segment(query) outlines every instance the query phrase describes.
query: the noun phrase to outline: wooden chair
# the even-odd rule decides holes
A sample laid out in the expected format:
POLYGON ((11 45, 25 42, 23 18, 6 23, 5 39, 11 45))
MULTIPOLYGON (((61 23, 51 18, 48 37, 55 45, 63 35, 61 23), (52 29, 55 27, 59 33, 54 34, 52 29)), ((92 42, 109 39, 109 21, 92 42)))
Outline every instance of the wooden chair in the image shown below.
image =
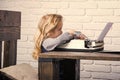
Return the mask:
MULTIPOLYGON (((20 39, 20 34, 21 18, 21 12, 15 11, 0 10, 0 69, 6 67, 7 67, 11 65, 16 65, 17 53, 17 39, 20 39), (3 61, 2 59, 2 56, 3 56, 3 61), (3 51, 2 48, 3 50, 4 48, 4 53, 3 51), (2 51, 3 53, 3 55, 2 55, 2 51), (2 65, 3 62, 3 67, 2 65)), ((10 80, 6 78, 5 78, 4 80, 10 80)), ((4 74, 2 74, 0 73, 3 77, 4 74)), ((1 80, 1 76, 0 78, 1 80)))

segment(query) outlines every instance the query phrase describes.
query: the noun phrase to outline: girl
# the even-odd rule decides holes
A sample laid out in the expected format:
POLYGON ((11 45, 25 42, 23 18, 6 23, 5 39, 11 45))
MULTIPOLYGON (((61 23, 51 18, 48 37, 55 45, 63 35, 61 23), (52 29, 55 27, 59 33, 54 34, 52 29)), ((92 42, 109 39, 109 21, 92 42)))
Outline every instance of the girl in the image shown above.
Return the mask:
MULTIPOLYGON (((43 16, 38 26, 38 33, 36 37, 35 38, 35 46, 33 54, 33 58, 38 59, 40 54, 45 52, 54 50, 55 48, 61 44, 65 43, 70 40, 76 38, 84 39, 85 37, 84 35, 79 32, 77 32, 73 30, 71 30, 67 32, 63 33, 62 31, 62 27, 63 23, 62 20, 62 16, 57 14, 48 14, 44 16, 43 16)), ((59 74, 60 78, 59 80, 64 80, 63 77, 63 71, 67 70, 66 69, 65 66, 63 69, 63 65, 65 65, 65 63, 63 63, 67 60, 60 60, 59 64, 60 64, 59 68, 60 70, 59 74)), ((75 79, 70 79, 73 80, 75 79)))
POLYGON ((77 38, 84 39, 85 37, 84 35, 76 32, 77 31, 71 30, 67 32, 63 33, 62 32, 62 27, 63 23, 62 20, 62 16, 57 14, 48 14, 44 16, 43 16, 38 26, 38 33, 35 38, 35 46, 33 54, 33 58, 36 59, 38 59, 39 55, 39 54, 49 51, 56 49, 54 48, 61 44, 66 43, 68 41, 77 37, 77 38))
POLYGON ((44 16, 43 16, 38 26, 38 33, 35 38, 35 46, 33 54, 33 58, 36 59, 38 59, 39 55, 39 54, 49 51, 56 49, 54 48, 61 44, 65 43, 70 40, 76 38, 76 37, 81 39, 85 39, 85 35, 84 35, 73 30, 67 31, 69 32, 62 33, 62 27, 63 23, 62 20, 62 16, 57 14, 48 14, 44 16))

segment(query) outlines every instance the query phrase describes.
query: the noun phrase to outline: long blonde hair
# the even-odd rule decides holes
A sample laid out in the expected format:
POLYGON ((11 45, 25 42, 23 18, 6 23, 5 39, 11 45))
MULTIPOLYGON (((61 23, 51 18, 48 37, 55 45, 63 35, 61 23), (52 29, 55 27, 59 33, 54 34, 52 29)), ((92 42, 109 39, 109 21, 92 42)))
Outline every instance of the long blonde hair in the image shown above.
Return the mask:
POLYGON ((33 53, 33 57, 34 59, 38 59, 39 56, 42 52, 41 45, 43 40, 48 37, 48 33, 56 28, 59 22, 62 21, 62 16, 57 14, 48 14, 44 16, 43 16, 41 20, 38 25, 38 32, 35 36, 35 45, 33 53))

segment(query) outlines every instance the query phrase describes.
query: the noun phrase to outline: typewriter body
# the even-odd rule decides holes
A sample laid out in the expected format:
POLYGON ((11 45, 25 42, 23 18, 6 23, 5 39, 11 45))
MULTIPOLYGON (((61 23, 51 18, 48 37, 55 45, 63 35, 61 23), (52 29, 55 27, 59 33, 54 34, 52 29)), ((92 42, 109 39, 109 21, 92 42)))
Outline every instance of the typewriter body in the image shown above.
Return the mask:
POLYGON ((74 39, 69 42, 61 45, 56 48, 56 50, 65 51, 100 51, 104 49, 104 41, 88 40, 82 40, 78 39, 74 39))

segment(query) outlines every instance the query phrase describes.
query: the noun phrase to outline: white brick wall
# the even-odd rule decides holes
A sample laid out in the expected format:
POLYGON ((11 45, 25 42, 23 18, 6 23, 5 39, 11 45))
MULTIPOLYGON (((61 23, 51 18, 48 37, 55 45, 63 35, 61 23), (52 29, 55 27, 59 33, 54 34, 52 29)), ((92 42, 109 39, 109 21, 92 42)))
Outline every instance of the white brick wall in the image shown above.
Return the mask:
MULTIPOLYGON (((42 15, 44 15, 48 13, 57 13, 63 15, 64 19, 64 25, 63 30, 69 29, 76 29, 81 31, 89 37, 89 38, 94 39, 98 36, 104 27, 106 23, 110 21, 113 22, 114 22, 114 24, 112 28, 109 32, 105 38, 105 49, 112 50, 120 50, 120 0, 0 0, 0 9, 2 10, 6 10, 21 11, 22 15, 21 24, 21 38, 18 42, 18 49, 17 62, 18 64, 23 63, 28 63, 32 65, 37 69, 38 65, 37 66, 37 61, 34 60, 31 55, 32 55, 32 51, 34 47, 34 43, 33 40, 34 34, 37 28, 37 25, 42 15)), ((81 68, 80 66, 81 74, 81 80, 120 80, 120 62, 118 61, 111 61, 91 60, 81 60, 81 68)))

